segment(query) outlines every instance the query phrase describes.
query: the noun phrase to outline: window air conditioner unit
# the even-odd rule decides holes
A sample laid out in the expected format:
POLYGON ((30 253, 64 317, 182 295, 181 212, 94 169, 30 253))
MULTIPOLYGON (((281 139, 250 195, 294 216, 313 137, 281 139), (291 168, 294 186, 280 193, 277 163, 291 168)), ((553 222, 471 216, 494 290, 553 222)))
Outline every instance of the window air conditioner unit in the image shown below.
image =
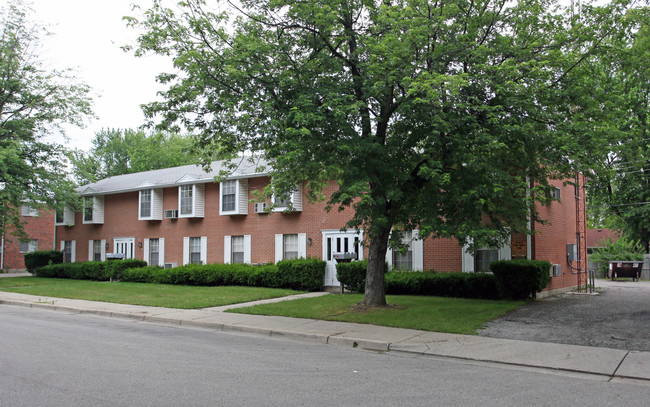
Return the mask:
POLYGON ((551 277, 557 277, 562 275, 561 266, 560 264, 552 264, 551 271, 550 269, 551 275, 551 277))
POLYGON ((164 269, 169 269, 174 268, 178 266, 178 264, 173 262, 168 262, 170 263, 164 263, 164 269))
POLYGON ((254 212, 257 213, 266 213, 266 208, 267 204, 264 202, 260 202, 262 203, 255 203, 254 206, 254 212))
POLYGON ((167 219, 174 219, 178 218, 178 210, 165 210, 164 213, 164 217, 167 219))

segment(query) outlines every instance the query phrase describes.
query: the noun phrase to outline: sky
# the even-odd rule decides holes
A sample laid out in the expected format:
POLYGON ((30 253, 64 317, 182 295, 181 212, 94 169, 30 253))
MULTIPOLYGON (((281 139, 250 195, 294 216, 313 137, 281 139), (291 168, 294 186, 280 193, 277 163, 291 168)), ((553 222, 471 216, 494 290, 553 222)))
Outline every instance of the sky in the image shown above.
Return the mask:
POLYGON ((135 43, 138 31, 127 27, 122 17, 126 15, 134 15, 130 4, 137 3, 144 7, 150 4, 150 0, 29 0, 34 11, 33 21, 46 27, 53 35, 42 40, 40 58, 46 68, 72 68, 76 70, 76 75, 93 89, 94 108, 97 118, 87 122, 85 128, 70 126, 65 127, 70 142, 65 142, 59 137, 54 137, 55 141, 65 144, 69 147, 87 150, 92 146, 91 141, 100 129, 117 128, 136 128, 145 122, 140 105, 156 100, 156 92, 164 89, 154 81, 158 73, 171 71, 171 62, 159 56, 136 57, 121 50, 122 45, 135 43))

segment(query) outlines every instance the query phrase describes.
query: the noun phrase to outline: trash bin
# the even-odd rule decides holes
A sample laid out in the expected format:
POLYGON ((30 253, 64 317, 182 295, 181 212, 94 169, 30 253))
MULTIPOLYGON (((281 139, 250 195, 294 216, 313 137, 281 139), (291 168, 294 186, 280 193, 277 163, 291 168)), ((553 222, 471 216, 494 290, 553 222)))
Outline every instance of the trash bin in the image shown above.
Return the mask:
POLYGON ((609 261, 609 276, 613 281, 620 277, 632 278, 634 282, 639 280, 642 272, 643 266, 643 261, 609 261))

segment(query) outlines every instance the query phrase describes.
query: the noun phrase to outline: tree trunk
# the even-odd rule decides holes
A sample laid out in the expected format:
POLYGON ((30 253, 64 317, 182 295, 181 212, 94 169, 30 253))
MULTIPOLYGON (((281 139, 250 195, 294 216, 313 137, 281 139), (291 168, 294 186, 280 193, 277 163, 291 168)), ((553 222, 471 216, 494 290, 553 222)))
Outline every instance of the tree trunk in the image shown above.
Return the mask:
POLYGON ((385 283, 384 278, 386 263, 385 258, 388 246, 388 241, 390 234, 391 226, 380 228, 375 235, 370 238, 368 262, 366 277, 365 294, 363 303, 367 306, 386 306, 385 291, 385 283))

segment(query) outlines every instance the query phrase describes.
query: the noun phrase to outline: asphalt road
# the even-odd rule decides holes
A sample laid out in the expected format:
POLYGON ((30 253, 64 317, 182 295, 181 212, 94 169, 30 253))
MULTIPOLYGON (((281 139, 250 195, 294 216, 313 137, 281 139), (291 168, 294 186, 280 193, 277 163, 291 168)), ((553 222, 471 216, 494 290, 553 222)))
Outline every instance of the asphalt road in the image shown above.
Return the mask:
POLYGON ((599 295, 583 295, 565 294, 531 302, 504 316, 488 323, 485 329, 480 331, 480 335, 499 338, 605 347, 618 349, 650 351, 650 281, 633 282, 630 278, 613 282, 609 280, 596 280, 596 287, 599 295))
POLYGON ((590 377, 544 373, 518 368, 392 353, 377 353, 325 345, 276 340, 269 338, 173 327, 79 314, 71 314, 11 306, 0 306, 0 406, 318 406, 322 405, 357 406, 519 406, 523 405, 576 406, 611 405, 646 406, 650 391, 648 383, 614 383, 590 377))

